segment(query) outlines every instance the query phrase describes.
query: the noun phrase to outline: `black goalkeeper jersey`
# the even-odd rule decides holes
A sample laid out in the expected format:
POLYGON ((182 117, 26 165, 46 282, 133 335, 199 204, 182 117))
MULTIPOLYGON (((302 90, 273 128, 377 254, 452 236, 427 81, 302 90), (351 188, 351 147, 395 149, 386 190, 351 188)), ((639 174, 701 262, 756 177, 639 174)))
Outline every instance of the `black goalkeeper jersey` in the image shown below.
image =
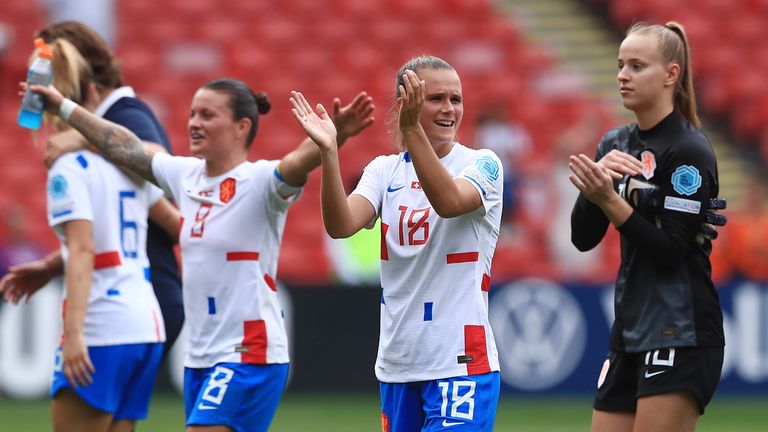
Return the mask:
MULTIPOLYGON (((643 172, 632 179, 633 183, 646 182, 648 187, 654 187, 652 199, 641 198, 645 205, 630 201, 635 211, 618 230, 621 234, 621 262, 615 285, 615 318, 611 334, 611 349, 620 352, 639 352, 659 348, 689 346, 710 347, 724 346, 723 320, 717 292, 712 281, 709 257, 712 245, 709 239, 698 245, 695 238, 704 219, 708 201, 718 195, 718 171, 713 148, 703 133, 677 112, 673 112, 650 130, 641 131, 636 124, 626 125, 607 132, 599 143, 595 161, 615 149, 630 154, 643 162, 643 172)), ((581 251, 593 249, 605 235, 609 222, 603 211, 580 194, 571 215, 572 242, 581 251)), ((615 184, 616 189, 626 188, 626 179, 615 184)))

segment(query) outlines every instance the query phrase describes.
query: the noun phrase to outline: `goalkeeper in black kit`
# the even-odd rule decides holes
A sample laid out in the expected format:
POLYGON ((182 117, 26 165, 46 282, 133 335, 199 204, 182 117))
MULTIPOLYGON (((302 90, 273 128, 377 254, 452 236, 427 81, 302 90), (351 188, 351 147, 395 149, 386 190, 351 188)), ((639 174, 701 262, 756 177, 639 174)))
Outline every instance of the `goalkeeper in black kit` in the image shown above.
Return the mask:
POLYGON ((724 349, 723 318, 717 292, 711 278, 710 254, 716 225, 725 224, 725 218, 716 212, 725 207, 725 202, 716 198, 719 192, 717 164, 712 146, 702 132, 696 113, 687 40, 680 24, 652 25, 639 23, 632 27, 620 47, 618 83, 624 106, 634 112, 637 122, 607 132, 599 144, 595 161, 586 155, 570 156, 571 181, 581 192, 571 214, 572 242, 580 251, 590 250, 602 240, 610 223, 621 233, 621 262, 615 285, 615 320, 611 329, 610 349, 599 378, 591 431, 692 431, 715 391, 720 378, 724 349))

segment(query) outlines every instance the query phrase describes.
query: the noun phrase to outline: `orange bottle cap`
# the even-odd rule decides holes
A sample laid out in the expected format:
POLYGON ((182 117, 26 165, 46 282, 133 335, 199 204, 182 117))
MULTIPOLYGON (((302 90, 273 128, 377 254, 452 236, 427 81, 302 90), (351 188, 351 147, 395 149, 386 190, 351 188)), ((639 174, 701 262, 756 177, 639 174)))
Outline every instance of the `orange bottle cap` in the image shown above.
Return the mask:
POLYGON ((41 38, 36 38, 34 42, 38 50, 38 56, 43 58, 50 59, 52 58, 52 53, 49 45, 45 43, 45 41, 41 38))

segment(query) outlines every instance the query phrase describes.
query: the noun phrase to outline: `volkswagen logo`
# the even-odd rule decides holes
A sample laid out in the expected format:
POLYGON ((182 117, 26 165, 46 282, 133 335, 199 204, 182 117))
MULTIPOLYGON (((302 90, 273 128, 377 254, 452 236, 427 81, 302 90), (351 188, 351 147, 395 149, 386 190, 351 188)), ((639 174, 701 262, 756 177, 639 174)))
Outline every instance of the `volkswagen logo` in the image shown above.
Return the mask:
POLYGON ((579 304, 569 292, 557 284, 542 279, 525 279, 499 287, 489 304, 489 317, 497 341, 502 379, 507 385, 520 390, 533 391, 544 390, 554 387, 570 376, 581 359, 586 343, 586 322, 579 304))

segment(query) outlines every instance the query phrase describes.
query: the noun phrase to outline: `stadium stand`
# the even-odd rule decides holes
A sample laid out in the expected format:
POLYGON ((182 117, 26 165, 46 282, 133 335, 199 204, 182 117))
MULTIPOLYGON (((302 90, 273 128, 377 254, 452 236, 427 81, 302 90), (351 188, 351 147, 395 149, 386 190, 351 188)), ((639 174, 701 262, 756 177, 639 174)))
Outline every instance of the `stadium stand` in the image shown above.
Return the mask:
MULTIPOLYGON (((393 100, 395 70, 411 56, 428 52, 445 58, 461 72, 465 94, 465 117, 460 134, 461 141, 472 146, 475 118, 487 105, 503 103, 512 117, 531 132, 535 152, 521 172, 545 181, 552 165, 554 141, 568 128, 588 112, 597 116, 604 131, 618 122, 617 111, 583 83, 557 71, 558 52, 530 40, 514 20, 500 11, 491 0, 444 0, 437 9, 429 0, 331 0, 327 3, 310 0, 223 0, 215 3, 205 0, 117 0, 118 28, 117 56, 123 60, 126 81, 157 110, 169 133, 176 154, 188 154, 186 124, 188 104, 195 89, 211 78, 226 75, 245 80, 255 89, 269 93, 274 109, 262 121, 250 158, 278 158, 304 138, 290 113, 289 92, 295 89, 328 106, 335 95, 348 102, 360 89, 370 92, 376 105, 376 124, 341 151, 345 175, 358 174, 374 155, 394 152, 385 120, 393 100)), ((686 11, 686 21, 694 46, 708 47, 697 52, 704 108, 708 114, 730 118, 736 135, 765 140, 768 148, 766 88, 759 84, 768 67, 768 54, 729 52, 732 37, 744 46, 763 46, 760 37, 768 2, 757 0, 736 1, 708 0, 693 13, 686 11), (715 17, 733 27, 733 31, 711 31, 715 17), (736 67, 747 59, 751 67, 736 67)), ((49 249, 57 244, 44 219, 45 170, 30 134, 15 125, 17 105, 16 81, 24 77, 33 31, 43 24, 44 14, 38 1, 5 0, 0 12, 0 22, 9 23, 16 36, 2 57, 0 105, 4 179, 0 187, 0 200, 22 201, 28 208, 30 234, 49 249)), ((316 171, 288 219, 280 265, 280 279, 294 283, 321 284, 332 280, 331 264, 325 250, 319 208, 319 175, 316 171)), ((559 274, 541 237, 549 220, 520 217, 514 221, 534 239, 523 245, 500 241, 494 268, 494 278, 559 274)), ((681 0, 588 0, 591 4, 604 6, 618 29, 637 17, 657 18, 672 17, 687 4, 681 0)), ((597 278, 609 279, 614 275, 603 271, 597 278)), ((44 145, 44 133, 38 134, 38 145, 44 145)))

